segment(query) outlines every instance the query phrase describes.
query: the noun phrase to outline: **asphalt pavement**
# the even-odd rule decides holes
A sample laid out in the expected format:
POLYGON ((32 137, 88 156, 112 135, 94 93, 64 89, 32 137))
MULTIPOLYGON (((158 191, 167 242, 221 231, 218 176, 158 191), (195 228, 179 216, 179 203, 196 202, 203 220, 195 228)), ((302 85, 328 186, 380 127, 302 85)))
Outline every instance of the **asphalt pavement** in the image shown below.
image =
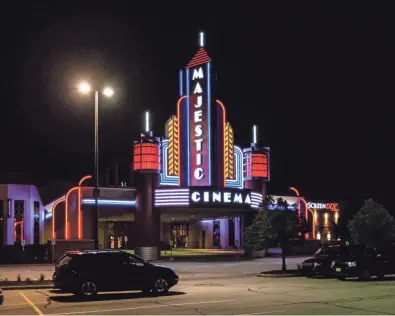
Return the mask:
MULTIPOLYGON (((262 259, 241 261, 213 262, 190 262, 168 261, 161 261, 154 263, 164 265, 174 269, 181 275, 189 277, 200 277, 204 275, 207 277, 217 277, 236 276, 251 275, 265 271, 281 269, 281 258, 264 258, 262 259)), ((38 280, 43 273, 45 280, 51 280, 54 270, 54 264, 38 264, 36 265, 4 265, 0 266, 0 281, 6 279, 10 281, 16 281, 19 274, 22 280, 29 278, 32 280, 38 280)), ((287 265, 289 269, 295 269, 298 263, 300 263, 304 258, 289 257, 291 258, 287 258, 287 265)))
POLYGON ((353 314, 358 315, 367 314, 386 314, 393 315, 395 311, 395 281, 390 278, 383 281, 360 282, 356 281, 341 281, 334 279, 311 279, 299 277, 277 278, 244 275, 246 276, 191 279, 181 277, 179 284, 172 289, 169 295, 157 297, 145 296, 139 292, 100 293, 94 301, 81 300, 72 295, 57 293, 50 290, 15 290, 5 291, 5 303, 0 310, 0 314, 49 315, 116 315, 129 314, 194 315, 209 314, 244 315, 248 314, 253 315, 279 314, 286 315, 340 315, 353 314))

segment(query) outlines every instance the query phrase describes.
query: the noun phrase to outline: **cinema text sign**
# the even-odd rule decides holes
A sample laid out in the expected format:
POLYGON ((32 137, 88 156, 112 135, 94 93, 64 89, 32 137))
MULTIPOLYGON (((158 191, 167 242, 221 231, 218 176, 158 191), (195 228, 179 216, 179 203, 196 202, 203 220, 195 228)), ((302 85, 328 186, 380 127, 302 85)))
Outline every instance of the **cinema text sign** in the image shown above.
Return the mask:
POLYGON ((332 211, 338 210, 338 203, 322 203, 308 202, 307 204, 308 208, 315 209, 328 209, 332 211))
POLYGON ((241 190, 219 189, 211 189, 207 188, 203 189, 197 188, 190 188, 190 205, 211 206, 226 206, 243 207, 250 208, 252 203, 251 200, 251 192, 247 190, 241 190))

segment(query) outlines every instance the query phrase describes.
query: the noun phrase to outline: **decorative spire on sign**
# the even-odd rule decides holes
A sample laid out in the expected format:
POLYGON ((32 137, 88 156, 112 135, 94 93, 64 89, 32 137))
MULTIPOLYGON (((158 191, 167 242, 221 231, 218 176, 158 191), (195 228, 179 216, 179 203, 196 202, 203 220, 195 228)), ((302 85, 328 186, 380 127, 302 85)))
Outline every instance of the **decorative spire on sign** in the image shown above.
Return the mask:
POLYGON ((201 31, 199 37, 199 42, 200 48, 199 50, 188 64, 186 67, 187 68, 191 68, 211 61, 211 59, 204 48, 204 33, 202 32, 201 31))

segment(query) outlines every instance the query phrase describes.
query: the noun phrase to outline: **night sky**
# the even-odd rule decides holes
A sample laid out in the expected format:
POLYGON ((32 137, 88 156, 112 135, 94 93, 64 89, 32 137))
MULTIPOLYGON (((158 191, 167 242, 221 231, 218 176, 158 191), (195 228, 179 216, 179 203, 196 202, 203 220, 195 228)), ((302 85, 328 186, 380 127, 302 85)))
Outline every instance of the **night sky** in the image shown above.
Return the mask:
POLYGON ((243 1, 2 1, 0 5, 0 63, 1 141, 0 172, 39 174, 48 179, 75 181, 93 170, 93 98, 78 95, 74 87, 80 79, 85 79, 100 85, 109 84, 116 89, 116 97, 100 103, 100 169, 119 162, 122 181, 128 181, 133 144, 143 127, 143 111, 153 111, 155 133, 163 136, 165 120, 175 112, 178 94, 177 71, 185 66, 198 49, 198 32, 205 31, 206 47, 218 72, 218 97, 226 104, 228 119, 234 128, 237 145, 246 146, 251 142, 251 124, 259 124, 259 139, 263 145, 271 147, 272 179, 269 185, 269 192, 287 194, 288 186, 296 186, 307 199, 338 201, 370 196, 391 207, 389 175, 393 173, 393 107, 395 103, 394 61, 395 23, 395 3, 385 1, 293 2, 243 1))

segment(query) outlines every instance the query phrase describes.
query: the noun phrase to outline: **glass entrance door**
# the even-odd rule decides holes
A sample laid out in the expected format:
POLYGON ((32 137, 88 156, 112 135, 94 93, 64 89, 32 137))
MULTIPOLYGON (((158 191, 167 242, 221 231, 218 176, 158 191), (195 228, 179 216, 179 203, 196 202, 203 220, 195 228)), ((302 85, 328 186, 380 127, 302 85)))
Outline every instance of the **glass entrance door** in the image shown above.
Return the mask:
POLYGON ((188 235, 189 225, 187 224, 172 224, 172 228, 171 233, 172 233, 171 240, 173 249, 174 248, 184 248, 188 247, 188 235))

